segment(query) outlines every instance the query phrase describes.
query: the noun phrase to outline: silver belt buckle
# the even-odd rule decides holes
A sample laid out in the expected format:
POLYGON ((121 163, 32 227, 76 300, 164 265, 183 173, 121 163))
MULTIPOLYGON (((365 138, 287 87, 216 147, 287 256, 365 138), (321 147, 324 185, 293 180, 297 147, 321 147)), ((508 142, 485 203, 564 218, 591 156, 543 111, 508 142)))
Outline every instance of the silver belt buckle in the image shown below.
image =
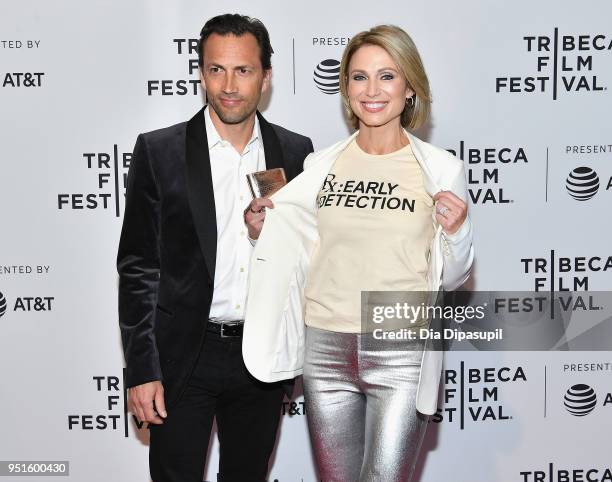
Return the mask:
POLYGON ((220 337, 223 338, 234 338, 240 336, 238 335, 226 335, 225 332, 225 327, 234 327, 242 325, 243 323, 232 322, 228 322, 226 323, 221 323, 220 330, 220 337))

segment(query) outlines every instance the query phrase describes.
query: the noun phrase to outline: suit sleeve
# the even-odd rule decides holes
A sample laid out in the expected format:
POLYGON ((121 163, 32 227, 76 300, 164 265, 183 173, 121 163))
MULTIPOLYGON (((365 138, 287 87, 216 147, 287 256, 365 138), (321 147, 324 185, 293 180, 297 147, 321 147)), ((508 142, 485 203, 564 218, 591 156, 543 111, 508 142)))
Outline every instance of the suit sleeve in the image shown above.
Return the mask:
POLYGON ((306 155, 305 157, 314 152, 314 147, 311 139, 309 138, 307 138, 307 140, 306 155))
MULTIPOLYGON (((451 291, 462 285, 469 277, 474 257, 474 252, 472 240, 472 225, 469 213, 460 228, 454 233, 450 235, 443 232, 441 237, 443 257, 444 260, 442 278, 442 285, 445 290, 451 291)), ((461 167, 455 177, 451 185, 450 190, 467 203, 467 188, 463 163, 461 163, 461 167)))
POLYGON ((153 171, 145 137, 139 134, 134 150, 127 181, 125 212, 118 252, 117 265, 119 276, 119 321, 126 364, 126 386, 130 387, 156 380, 161 380, 161 370, 154 332, 154 320, 159 282, 160 264, 159 242, 160 226, 160 195, 153 171))

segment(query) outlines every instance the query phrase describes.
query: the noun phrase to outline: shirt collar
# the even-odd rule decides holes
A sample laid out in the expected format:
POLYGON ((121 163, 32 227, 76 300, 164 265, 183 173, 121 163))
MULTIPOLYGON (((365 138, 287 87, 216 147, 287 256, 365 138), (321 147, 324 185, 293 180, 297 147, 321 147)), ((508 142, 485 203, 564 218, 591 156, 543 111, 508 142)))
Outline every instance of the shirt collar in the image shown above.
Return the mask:
MULTIPOLYGON (((222 139, 210 117, 210 105, 204 111, 205 122, 207 137, 208 146, 209 150, 213 148, 217 145, 223 142, 227 142, 222 139)), ((248 152, 252 146, 252 144, 260 139, 260 127, 258 118, 256 114, 253 131, 250 139, 245 148, 244 153, 248 152)))

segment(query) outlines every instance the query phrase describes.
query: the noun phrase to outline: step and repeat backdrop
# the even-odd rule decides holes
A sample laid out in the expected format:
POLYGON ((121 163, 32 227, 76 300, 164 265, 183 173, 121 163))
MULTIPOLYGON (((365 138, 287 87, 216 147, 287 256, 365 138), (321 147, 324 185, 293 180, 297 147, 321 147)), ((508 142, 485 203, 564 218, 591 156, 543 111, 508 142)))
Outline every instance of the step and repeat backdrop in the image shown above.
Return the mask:
MULTIPOLYGON (((196 40, 206 19, 219 13, 238 12, 260 18, 269 27, 273 48, 273 89, 260 108, 269 120, 311 137, 317 150, 351 133, 342 115, 337 69, 344 47, 355 33, 381 23, 395 23, 411 34, 421 53, 433 88, 433 116, 419 136, 454 152, 466 165, 477 256, 469 288, 480 290, 610 290, 612 286, 610 207, 612 203, 612 94, 612 4, 606 0, 577 4, 568 1, 508 2, 432 0, 428 2, 368 1, 229 1, 224 2, 140 0, 4 0, 0 22, 0 461, 69 461, 70 481, 148 481, 148 428, 127 414, 118 318, 115 260, 132 149, 138 133, 188 120, 204 103, 197 70, 196 40)), ((524 352, 452 352, 446 358, 438 413, 431 420, 415 478, 422 482, 545 482, 612 481, 610 430, 612 423, 612 351, 524 352), (576 411, 567 400, 579 397, 595 401, 576 411)), ((316 480, 306 429, 303 398, 285 402, 270 481, 312 482, 316 480)), ((204 480, 215 481, 219 448, 213 434, 204 480)), ((17 480, 40 480, 36 476, 8 477, 17 480)))

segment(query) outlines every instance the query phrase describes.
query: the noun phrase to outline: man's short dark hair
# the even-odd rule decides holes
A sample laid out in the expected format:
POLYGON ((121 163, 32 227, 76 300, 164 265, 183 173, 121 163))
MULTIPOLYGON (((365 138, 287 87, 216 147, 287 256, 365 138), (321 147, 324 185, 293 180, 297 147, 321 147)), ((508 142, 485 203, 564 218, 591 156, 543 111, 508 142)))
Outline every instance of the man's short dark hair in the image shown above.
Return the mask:
POLYGON ((203 50, 206 39, 212 34, 217 34, 222 36, 229 35, 241 36, 247 33, 252 34, 256 39, 260 49, 260 58, 263 70, 267 70, 271 68, 271 57, 273 50, 270 43, 269 34, 265 26, 260 20, 243 15, 237 14, 224 14, 213 17, 207 21, 201 31, 198 49, 198 58, 200 67, 203 67, 203 50))

